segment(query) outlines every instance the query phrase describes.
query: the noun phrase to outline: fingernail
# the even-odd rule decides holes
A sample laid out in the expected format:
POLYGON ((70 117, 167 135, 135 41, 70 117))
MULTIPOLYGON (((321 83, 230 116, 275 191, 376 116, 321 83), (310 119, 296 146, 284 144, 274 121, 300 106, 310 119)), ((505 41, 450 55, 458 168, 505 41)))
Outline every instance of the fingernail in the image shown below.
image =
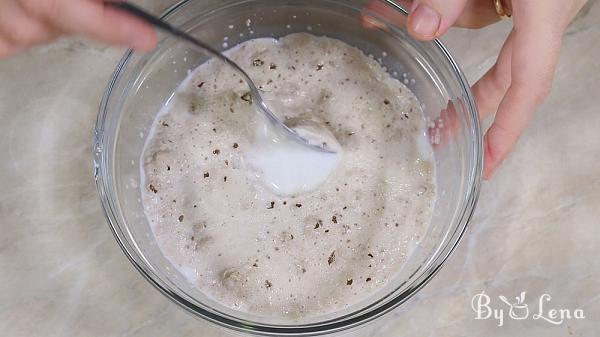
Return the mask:
POLYGON ((419 4, 414 10, 411 14, 411 23, 410 23, 412 31, 421 37, 428 38, 435 37, 438 30, 441 22, 441 18, 439 14, 434 10, 428 6, 423 4, 419 4))

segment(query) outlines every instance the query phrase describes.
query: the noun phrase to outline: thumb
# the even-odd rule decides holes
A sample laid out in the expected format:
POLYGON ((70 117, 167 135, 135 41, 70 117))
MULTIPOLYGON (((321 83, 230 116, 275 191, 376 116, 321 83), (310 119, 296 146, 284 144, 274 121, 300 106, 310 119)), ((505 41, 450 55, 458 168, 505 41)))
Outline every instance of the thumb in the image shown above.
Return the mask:
POLYGON ((468 0, 415 0, 412 4, 410 13, 407 24, 408 30, 415 38, 422 40, 430 40, 442 35, 455 23, 462 13, 468 0))

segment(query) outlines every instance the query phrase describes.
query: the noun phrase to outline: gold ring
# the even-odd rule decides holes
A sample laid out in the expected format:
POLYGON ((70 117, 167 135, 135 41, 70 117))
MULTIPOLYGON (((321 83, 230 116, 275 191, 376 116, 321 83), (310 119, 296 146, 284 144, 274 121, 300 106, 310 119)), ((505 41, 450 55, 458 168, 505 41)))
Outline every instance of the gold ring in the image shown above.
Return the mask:
POLYGON ((502 19, 506 19, 511 17, 512 15, 512 7, 507 4, 505 4, 505 0, 493 0, 495 8, 497 13, 502 19))

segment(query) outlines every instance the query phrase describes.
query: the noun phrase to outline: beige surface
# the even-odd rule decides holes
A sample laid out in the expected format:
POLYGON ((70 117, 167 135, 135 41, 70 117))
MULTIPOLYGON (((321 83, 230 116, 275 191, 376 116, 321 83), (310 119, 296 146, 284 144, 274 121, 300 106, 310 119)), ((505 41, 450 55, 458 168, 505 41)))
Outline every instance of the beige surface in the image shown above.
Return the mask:
MULTIPOLYGON (((223 336, 223 332, 182 312, 144 281, 125 258, 108 230, 97 199, 92 176, 91 153, 92 132, 100 97, 122 51, 67 40, 0 62, 0 150, 3 160, 0 164, 0 214, 2 234, 0 240, 0 336, 223 336)), ((597 102, 600 93, 600 1, 594 1, 570 28, 566 37, 553 93, 521 140, 515 152, 498 173, 495 180, 484 185, 478 209, 465 238, 447 265, 427 287, 407 304, 365 330, 356 332, 355 336, 597 336, 600 326, 600 111, 597 102), (512 300, 522 291, 527 291, 526 300, 532 315, 538 311, 538 299, 545 292, 553 297, 543 310, 554 308, 583 309, 587 318, 554 325, 540 319, 516 321, 509 318, 507 307, 496 296, 503 295, 512 300), (492 296, 492 306, 505 309, 504 325, 500 328, 495 320, 475 320, 470 298, 484 290, 492 296)), ((508 22, 477 32, 454 30, 445 40, 472 81, 490 66, 508 28, 508 22)), ((145 3, 156 10, 164 6, 153 0, 145 3)))

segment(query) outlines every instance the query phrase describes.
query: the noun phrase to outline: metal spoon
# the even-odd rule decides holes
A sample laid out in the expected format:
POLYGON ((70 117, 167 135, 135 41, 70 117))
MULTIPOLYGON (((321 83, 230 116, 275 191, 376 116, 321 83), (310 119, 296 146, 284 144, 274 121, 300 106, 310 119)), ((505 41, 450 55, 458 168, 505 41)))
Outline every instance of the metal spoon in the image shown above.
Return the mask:
POLYGON ((210 55, 220 60, 234 69, 246 82, 249 87, 252 98, 257 108, 282 135, 290 139, 321 152, 332 152, 323 145, 318 145, 312 144, 282 122, 268 107, 263 100, 257 87, 247 73, 236 63, 215 49, 179 29, 174 27, 165 21, 126 1, 104 1, 105 5, 122 10, 156 27, 173 36, 186 41, 210 55))

